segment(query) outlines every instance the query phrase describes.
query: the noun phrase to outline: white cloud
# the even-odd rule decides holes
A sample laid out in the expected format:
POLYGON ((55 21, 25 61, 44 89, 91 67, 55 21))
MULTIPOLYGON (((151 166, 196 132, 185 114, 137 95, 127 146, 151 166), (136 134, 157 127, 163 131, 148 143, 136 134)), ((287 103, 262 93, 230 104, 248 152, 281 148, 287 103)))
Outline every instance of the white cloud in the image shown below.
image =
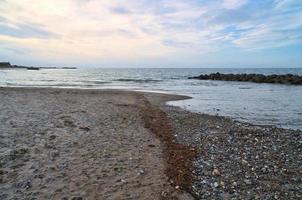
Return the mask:
MULTIPOLYGON (((70 56, 68 57, 83 56, 93 59, 149 57, 160 57, 184 50, 163 44, 162 40, 169 39, 182 42, 195 43, 199 45, 199 49, 209 49, 209 47, 202 48, 202 42, 199 41, 200 33, 191 27, 188 23, 191 20, 200 17, 204 11, 182 1, 164 2, 165 6, 172 10, 159 15, 152 9, 148 9, 148 6, 130 2, 127 3, 118 1, 99 1, 95 0, 85 1, 74 1, 70 0, 58 1, 46 0, 42 1, 38 0, 13 0, 1 4, 3 12, 2 16, 6 18, 10 24, 22 23, 39 25, 49 32, 59 36, 55 38, 42 39, 36 38, 21 38, 4 35, 0 36, 0 40, 10 42, 28 48, 32 49, 33 54, 38 54, 42 56, 55 57, 70 56), (124 8, 130 12, 120 12, 111 10, 116 7, 124 8), (177 30, 178 25, 182 30, 177 30), (147 28, 150 32, 146 32, 147 28)), ((154 9, 160 5, 156 4, 154 9)))
POLYGON ((244 0, 220 0, 201 3, 197 0, 184 1, 180 0, 139 1, 131 0, 124 1, 114 0, 109 1, 89 0, 11 0, 0 2, 0 42, 6 43, 6 49, 16 48, 18 46, 23 49, 29 49, 32 56, 42 57, 48 60, 59 59, 69 60, 80 57, 93 60, 138 59, 147 59, 162 58, 168 56, 173 56, 212 52, 218 50, 227 45, 240 47, 245 49, 268 48, 300 43, 301 39, 302 16, 295 6, 299 0, 276 0, 269 6, 243 10, 252 1, 244 0), (20 29, 18 33, 22 34, 21 24, 37 28, 36 33, 47 35, 43 37, 28 37, 20 37, 1 30, 10 27, 20 29), (7 43, 11 44, 11 48, 7 48, 7 43))
POLYGON ((237 9, 241 7, 242 6, 247 3, 247 0, 223 0, 222 4, 224 8, 229 9, 237 9))
POLYGON ((96 1, 80 2, 68 0, 62 1, 42 1, 38 0, 24 1, 13 0, 8 3, 3 5, 6 7, 4 17, 11 23, 15 23, 38 24, 44 27, 49 32, 57 34, 59 38, 49 38, 45 40, 34 38, 25 39, 6 36, 2 36, 0 40, 8 40, 12 43, 16 43, 34 50, 38 54, 51 54, 48 56, 53 56, 70 55, 70 57, 79 56, 86 56, 90 58, 124 57, 139 56, 147 52, 152 56, 162 53, 169 52, 158 45, 157 51, 150 51, 146 48, 154 46, 159 39, 143 34, 135 24, 135 20, 130 16, 123 16, 111 13, 109 7, 115 6, 115 3, 96 1), (129 36, 130 34, 137 35, 135 38, 129 36))

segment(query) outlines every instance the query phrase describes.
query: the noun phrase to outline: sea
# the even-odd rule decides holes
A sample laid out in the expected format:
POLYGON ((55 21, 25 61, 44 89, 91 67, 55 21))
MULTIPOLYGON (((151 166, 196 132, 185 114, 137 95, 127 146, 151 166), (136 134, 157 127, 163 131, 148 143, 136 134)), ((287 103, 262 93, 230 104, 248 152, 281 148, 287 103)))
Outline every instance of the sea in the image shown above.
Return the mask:
POLYGON ((8 70, 0 70, 0 87, 40 87, 105 89, 105 88, 167 93, 172 94, 186 95, 193 98, 187 100, 168 102, 168 104, 180 107, 189 111, 229 117, 239 121, 262 125, 273 125, 284 128, 298 129, 302 130, 302 86, 274 84, 242 82, 234 82, 188 79, 188 77, 217 72, 224 73, 246 73, 275 74, 289 74, 287 73, 302 75, 302 68, 260 68, 241 69, 237 68, 126 68, 82 68, 78 69, 53 69, 31 70, 20 69, 8 70))

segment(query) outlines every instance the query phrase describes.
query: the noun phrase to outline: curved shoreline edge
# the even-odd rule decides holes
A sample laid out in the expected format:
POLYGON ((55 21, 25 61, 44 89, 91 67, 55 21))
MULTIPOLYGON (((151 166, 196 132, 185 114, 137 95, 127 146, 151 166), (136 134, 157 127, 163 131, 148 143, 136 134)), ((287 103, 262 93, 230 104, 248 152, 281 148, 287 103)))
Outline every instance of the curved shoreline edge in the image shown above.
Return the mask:
MULTIPOLYGON (((184 145, 186 149, 187 158, 181 162, 186 163, 181 168, 186 170, 177 175, 183 176, 179 183, 174 185, 181 185, 183 189, 197 199, 221 199, 282 198, 302 198, 300 183, 302 179, 299 175, 302 171, 301 162, 302 149, 301 145, 302 139, 302 131, 298 130, 279 128, 273 125, 257 125, 233 120, 232 118, 221 116, 216 116, 207 114, 193 113, 178 107, 158 104, 158 99, 155 104, 159 105, 160 111, 164 114, 158 114, 160 121, 156 125, 160 127, 163 121, 168 121, 166 128, 173 134, 173 142, 180 146, 180 150, 184 145), (193 152, 188 153, 188 150, 193 152)), ((177 100, 183 100, 181 96, 164 96, 162 102, 177 100)), ((152 95, 145 95, 150 103, 153 104, 152 95)), ((155 128, 152 132, 158 134, 159 131, 155 128)), ((183 155, 180 151, 179 157, 181 160, 183 155)), ((180 167, 172 163, 176 168, 180 167)))
MULTIPOLYGON (((193 163, 196 158, 198 154, 197 150, 194 146, 186 145, 180 143, 175 140, 173 132, 173 122, 170 121, 165 112, 161 109, 159 105, 163 103, 173 100, 182 100, 187 99, 190 97, 173 95, 167 96, 162 96, 159 104, 158 103, 154 104, 154 99, 152 102, 150 94, 145 94, 141 97, 142 103, 142 114, 146 129, 148 129, 153 133, 160 139, 163 144, 163 153, 165 157, 166 161, 166 167, 165 172, 169 178, 171 183, 177 190, 179 189, 189 193, 193 196, 195 196, 192 190, 192 186, 195 180, 195 179, 192 173, 193 169, 193 163), (149 101, 147 96, 149 95, 149 101)), ((164 199, 173 199, 173 196, 168 194, 164 199)))

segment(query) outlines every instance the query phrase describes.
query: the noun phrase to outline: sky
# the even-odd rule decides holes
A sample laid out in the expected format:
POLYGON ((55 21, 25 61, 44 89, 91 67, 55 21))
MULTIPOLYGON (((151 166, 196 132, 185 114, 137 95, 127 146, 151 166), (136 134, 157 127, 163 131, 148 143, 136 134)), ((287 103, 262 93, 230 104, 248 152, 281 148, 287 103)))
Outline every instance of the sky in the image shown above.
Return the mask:
POLYGON ((14 64, 41 66, 113 67, 256 67, 302 67, 302 0, 122 0, 0 0, 0 61, 9 61, 14 64))

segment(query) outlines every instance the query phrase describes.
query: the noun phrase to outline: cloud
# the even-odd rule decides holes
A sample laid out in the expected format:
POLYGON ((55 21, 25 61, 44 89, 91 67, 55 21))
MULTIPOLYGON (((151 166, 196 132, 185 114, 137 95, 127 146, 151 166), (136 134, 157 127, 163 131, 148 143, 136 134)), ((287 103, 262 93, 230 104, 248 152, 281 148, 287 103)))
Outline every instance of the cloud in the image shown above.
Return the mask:
MULTIPOLYGON (((297 7, 292 7, 288 4, 285 6, 284 2, 278 1, 276 6, 272 7, 271 11, 269 14, 256 17, 252 18, 237 25, 238 28, 243 27, 250 27, 249 29, 240 34, 240 37, 234 40, 233 43, 241 47, 249 49, 256 49, 271 48, 292 45, 302 44, 302 12, 293 12, 297 7), (290 13, 290 9, 293 9, 290 13)), ((301 8, 302 3, 299 3, 301 8)), ((297 2, 294 4, 298 6, 297 2)), ((289 1, 286 2, 289 3, 289 1)))
POLYGON ((123 7, 114 7, 112 9, 111 7, 111 11, 114 13, 121 14, 128 14, 131 12, 129 10, 123 7))
POLYGON ((11 49, 22 48, 30 50, 31 54, 48 60, 61 59, 68 61, 76 57, 99 61, 108 60, 124 60, 149 59, 169 57, 178 57, 199 54, 205 54, 229 48, 240 48, 244 50, 272 48, 284 46, 301 44, 302 22, 302 4, 300 0, 269 0, 265 1, 241 0, 161 0, 143 1, 129 0, 122 1, 116 0, 107 1, 89 0, 63 0, 59 1, 53 0, 12 0, 0 2, 0 42, 5 42, 11 44, 11 49))
POLYGON ((247 3, 247 0, 223 0, 222 4, 224 8, 229 9, 237 9, 241 7, 242 6, 247 3))
POLYGON ((6 19, 5 18, 0 16, 0 23, 3 22, 1 23, 6 22, 6 19))
POLYGON ((46 39, 52 37, 56 37, 56 34, 54 34, 45 30, 41 27, 36 26, 31 24, 18 24, 18 23, 13 26, 12 26, 5 24, 1 25, 0 23, 0 35, 6 35, 19 38, 41 38, 46 39))
POLYGON ((173 40, 167 40, 169 39, 162 41, 163 44, 167 46, 179 48, 185 48, 192 47, 192 44, 191 44, 187 42, 181 42, 173 40))

